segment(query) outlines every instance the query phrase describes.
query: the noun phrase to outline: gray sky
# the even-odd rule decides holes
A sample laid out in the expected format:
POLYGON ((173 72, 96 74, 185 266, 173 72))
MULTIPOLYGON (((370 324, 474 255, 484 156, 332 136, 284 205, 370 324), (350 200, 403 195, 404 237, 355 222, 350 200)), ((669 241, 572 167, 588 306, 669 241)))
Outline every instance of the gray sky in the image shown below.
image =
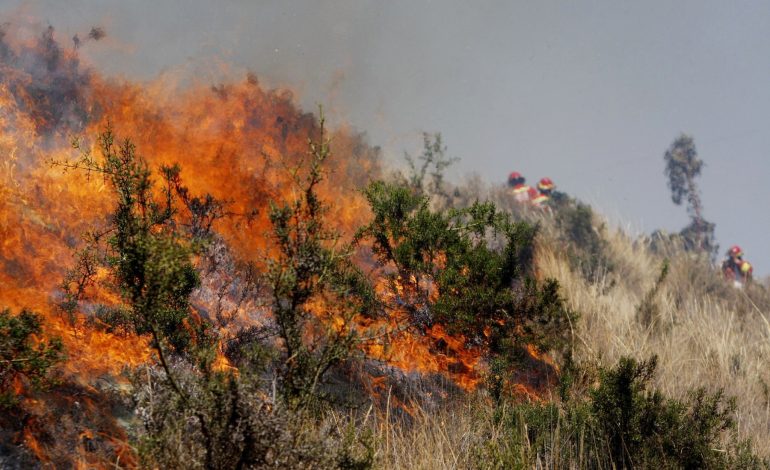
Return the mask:
POLYGON ((305 110, 322 101, 337 122, 348 122, 396 160, 403 150, 420 152, 420 131, 441 131, 452 155, 463 158, 454 171, 456 175, 474 170, 488 181, 502 181, 511 170, 521 171, 531 182, 548 175, 563 190, 591 203, 607 216, 637 232, 662 228, 675 232, 687 224, 686 210, 671 203, 664 176, 662 154, 680 132, 693 134, 700 156, 707 164, 700 181, 706 218, 717 224, 717 238, 723 249, 740 243, 758 274, 770 274, 770 250, 765 240, 770 230, 770 216, 765 205, 770 201, 770 158, 770 2, 678 1, 425 1, 240 1, 0 0, 0 14, 10 19, 19 14, 53 25, 62 41, 97 24, 105 27, 109 40, 85 46, 82 53, 104 73, 149 81, 163 73, 186 73, 205 83, 242 78, 246 69, 255 71, 264 85, 292 87, 305 110))

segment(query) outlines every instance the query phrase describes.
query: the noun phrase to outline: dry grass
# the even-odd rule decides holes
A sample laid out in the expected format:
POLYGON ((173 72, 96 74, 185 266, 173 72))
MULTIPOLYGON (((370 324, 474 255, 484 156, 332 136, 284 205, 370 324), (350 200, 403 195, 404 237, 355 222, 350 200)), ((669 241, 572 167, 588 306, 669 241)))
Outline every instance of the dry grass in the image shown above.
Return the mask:
POLYGON ((515 468, 562 469, 578 469, 587 467, 584 458, 588 449, 599 449, 603 444, 579 438, 577 453, 567 445, 560 445, 569 438, 563 436, 559 422, 554 422, 545 439, 554 444, 548 452, 539 451, 534 444, 528 441, 526 424, 519 429, 513 430, 494 416, 517 412, 512 409, 497 409, 482 398, 475 396, 460 404, 432 412, 427 412, 418 408, 410 420, 394 422, 385 413, 370 418, 364 427, 371 430, 375 447, 375 468, 406 470, 479 469, 508 469, 513 461, 515 468))
POLYGON ((377 448, 377 462, 385 468, 400 469, 428 469, 470 468, 472 461, 469 454, 476 438, 484 432, 479 427, 478 418, 470 408, 463 408, 432 413, 428 413, 418 409, 415 413, 415 420, 409 424, 402 423, 394 424, 386 417, 380 416, 375 424, 377 448))
POLYGON ((530 450, 525 442, 519 445, 518 440, 512 440, 503 434, 509 431, 495 422, 493 415, 493 407, 482 401, 476 401, 475 397, 462 404, 432 412, 416 408, 411 419, 394 423, 385 413, 374 418, 371 427, 374 432, 376 467, 381 468, 409 470, 413 469, 428 470, 453 469, 499 468, 493 464, 493 459, 483 452, 488 442, 500 445, 516 444, 506 450, 516 453, 522 461, 530 461, 530 450))
MULTIPOLYGON (((569 268, 568 262, 548 243, 541 244, 537 258, 541 275, 558 279, 569 305, 582 315, 576 326, 576 358, 585 361, 596 361, 605 366, 611 366, 623 355, 642 359, 656 354, 659 359, 657 386, 671 396, 682 397, 693 388, 704 387, 708 390, 724 389, 727 395, 738 398, 737 429, 739 438, 752 438, 759 455, 770 456, 770 395, 766 384, 770 385, 770 370, 767 363, 770 358, 770 312, 758 305, 746 292, 725 285, 715 272, 681 252, 671 257, 671 271, 658 295, 659 316, 651 326, 646 326, 636 318, 637 307, 658 276, 663 259, 652 254, 645 243, 633 243, 622 231, 606 234, 617 269, 612 273, 591 284, 569 268)), ((758 288, 748 293, 755 298, 763 298, 765 290, 758 288)))

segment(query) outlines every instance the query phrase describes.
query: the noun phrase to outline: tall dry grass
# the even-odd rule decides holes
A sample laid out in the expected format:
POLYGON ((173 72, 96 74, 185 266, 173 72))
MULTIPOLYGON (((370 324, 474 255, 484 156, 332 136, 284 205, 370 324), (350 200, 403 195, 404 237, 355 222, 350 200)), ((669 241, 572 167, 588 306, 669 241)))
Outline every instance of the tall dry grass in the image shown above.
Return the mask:
POLYGON ((604 366, 611 366, 623 355, 641 359, 656 355, 660 358, 656 386, 672 397, 684 397, 692 388, 703 387, 710 391, 721 389, 737 399, 737 432, 739 438, 751 438, 759 455, 770 457, 770 328, 767 291, 759 285, 742 291, 728 285, 708 263, 680 250, 672 249, 667 253, 670 264, 670 272, 657 296, 658 315, 650 325, 637 318, 637 309, 660 273, 665 255, 653 253, 648 242, 630 239, 621 229, 605 234, 615 270, 590 282, 572 269, 564 255, 547 237, 539 246, 537 260, 541 276, 559 279, 566 301, 581 317, 575 327, 575 355, 579 360, 597 362, 604 366))
MULTIPOLYGON (((507 469, 511 462, 518 462, 517 468, 565 468, 576 469, 583 468, 580 452, 574 456, 556 449, 547 453, 539 453, 534 444, 528 441, 526 424, 514 432, 496 417, 508 412, 515 413, 514 409, 504 410, 497 409, 477 395, 453 406, 431 411, 415 408, 410 419, 394 421, 389 417, 387 411, 369 415, 363 424, 359 423, 358 428, 370 432, 374 446, 375 468, 406 470, 481 469, 507 469)), ((555 443, 560 442, 560 424, 554 421, 548 440, 555 443)), ((350 419, 337 417, 336 424, 339 429, 344 429, 350 419)), ((584 442, 586 448, 597 443, 584 442)))

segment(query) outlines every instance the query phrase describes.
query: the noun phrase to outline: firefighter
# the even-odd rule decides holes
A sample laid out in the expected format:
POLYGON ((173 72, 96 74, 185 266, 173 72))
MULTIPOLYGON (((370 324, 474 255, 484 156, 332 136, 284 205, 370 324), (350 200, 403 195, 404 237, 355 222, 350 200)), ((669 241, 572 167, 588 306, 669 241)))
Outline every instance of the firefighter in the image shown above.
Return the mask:
POLYGON ((537 186, 538 190, 537 196, 532 199, 533 204, 538 207, 545 207, 551 198, 552 193, 555 186, 551 179, 546 176, 539 181, 537 186))
POLYGON ((516 201, 522 203, 530 202, 533 188, 526 184, 525 178, 519 172, 512 172, 509 176, 508 181, 508 185, 511 189, 511 193, 516 201))
POLYGON ((727 251, 726 256, 722 263, 722 270, 726 279, 734 281, 738 281, 740 269, 739 266, 739 261, 743 255, 741 248, 735 244, 727 251))
POLYGON ((751 281, 753 273, 753 266, 747 261, 742 258, 744 254, 742 250, 738 245, 734 245, 728 250, 727 255, 722 264, 722 270, 726 279, 733 281, 736 287, 741 287, 747 284, 751 281))

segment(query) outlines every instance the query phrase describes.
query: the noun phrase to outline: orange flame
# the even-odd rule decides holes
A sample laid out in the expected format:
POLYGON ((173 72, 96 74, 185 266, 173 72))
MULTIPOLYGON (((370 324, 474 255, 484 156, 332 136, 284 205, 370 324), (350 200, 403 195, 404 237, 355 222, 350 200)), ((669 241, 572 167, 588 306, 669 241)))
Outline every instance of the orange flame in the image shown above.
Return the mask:
MULTIPOLYGON (((434 324, 421 333, 410 327, 408 312, 394 306, 399 304, 393 301, 396 296, 402 298, 407 295, 405 284, 397 280, 393 283, 383 278, 378 281, 377 291, 390 307, 388 319, 375 321, 366 325, 369 331, 374 332, 382 331, 386 333, 379 340, 367 342, 363 346, 369 356, 383 361, 408 372, 417 372, 425 374, 439 374, 449 377, 460 387, 467 391, 474 390, 480 382, 483 370, 481 360, 483 352, 480 348, 467 347, 465 337, 461 335, 450 335, 442 325, 434 324)), ((429 293, 432 301, 438 294, 435 290, 429 293)))
MULTIPOLYGON (((228 211, 236 215, 218 223, 216 230, 237 258, 263 265, 269 245, 268 201, 293 195, 291 171, 307 157, 307 140, 319 134, 316 118, 297 109, 289 90, 264 90, 251 78, 212 90, 198 84, 180 92, 164 81, 145 85, 109 80, 92 71, 81 71, 74 51, 58 50, 58 55, 50 53, 51 41, 27 41, 8 45, 17 55, 28 54, 65 75, 73 83, 67 93, 42 98, 33 90, 56 88, 47 75, 33 73, 21 62, 0 63, 0 183, 0 308, 29 308, 44 315, 44 334, 62 338, 68 358, 63 367, 65 379, 88 388, 100 374, 118 375, 124 370, 148 362, 152 356, 147 338, 114 334, 89 327, 80 316, 73 325, 52 306, 67 268, 74 265, 74 251, 82 246, 82 234, 104 224, 113 204, 105 181, 97 176, 53 168, 48 162, 73 159, 69 138, 73 135, 91 140, 111 122, 119 136, 130 136, 151 168, 178 163, 182 168, 182 179, 193 193, 208 193, 228 203, 228 211)), ((463 336, 450 334, 439 324, 418 332, 406 327, 407 313, 394 308, 388 320, 356 320, 353 326, 336 314, 333 304, 316 299, 311 307, 335 329, 356 327, 366 331, 399 331, 364 343, 363 349, 370 356, 411 373, 442 374, 466 391, 478 387, 484 369, 481 349, 468 347, 463 336)), ((368 146, 361 136, 343 128, 332 135, 332 152, 328 176, 319 190, 326 201, 344 201, 333 205, 328 215, 345 236, 350 236, 369 215, 365 199, 357 189, 369 179, 379 175, 378 151, 368 146)), ((122 301, 110 290, 93 285, 87 293, 94 302, 113 305, 122 301)), ((25 444, 43 461, 51 460, 31 432, 24 433, 25 444)), ((214 364, 216 370, 235 370, 224 355, 220 342, 214 364)), ((255 324, 243 309, 236 312, 239 324, 255 324)), ((131 461, 129 448, 122 446, 123 462, 131 461)), ((108 282, 108 272, 99 272, 100 281, 108 282)), ((380 383, 374 377, 372 389, 377 391, 380 383)))

